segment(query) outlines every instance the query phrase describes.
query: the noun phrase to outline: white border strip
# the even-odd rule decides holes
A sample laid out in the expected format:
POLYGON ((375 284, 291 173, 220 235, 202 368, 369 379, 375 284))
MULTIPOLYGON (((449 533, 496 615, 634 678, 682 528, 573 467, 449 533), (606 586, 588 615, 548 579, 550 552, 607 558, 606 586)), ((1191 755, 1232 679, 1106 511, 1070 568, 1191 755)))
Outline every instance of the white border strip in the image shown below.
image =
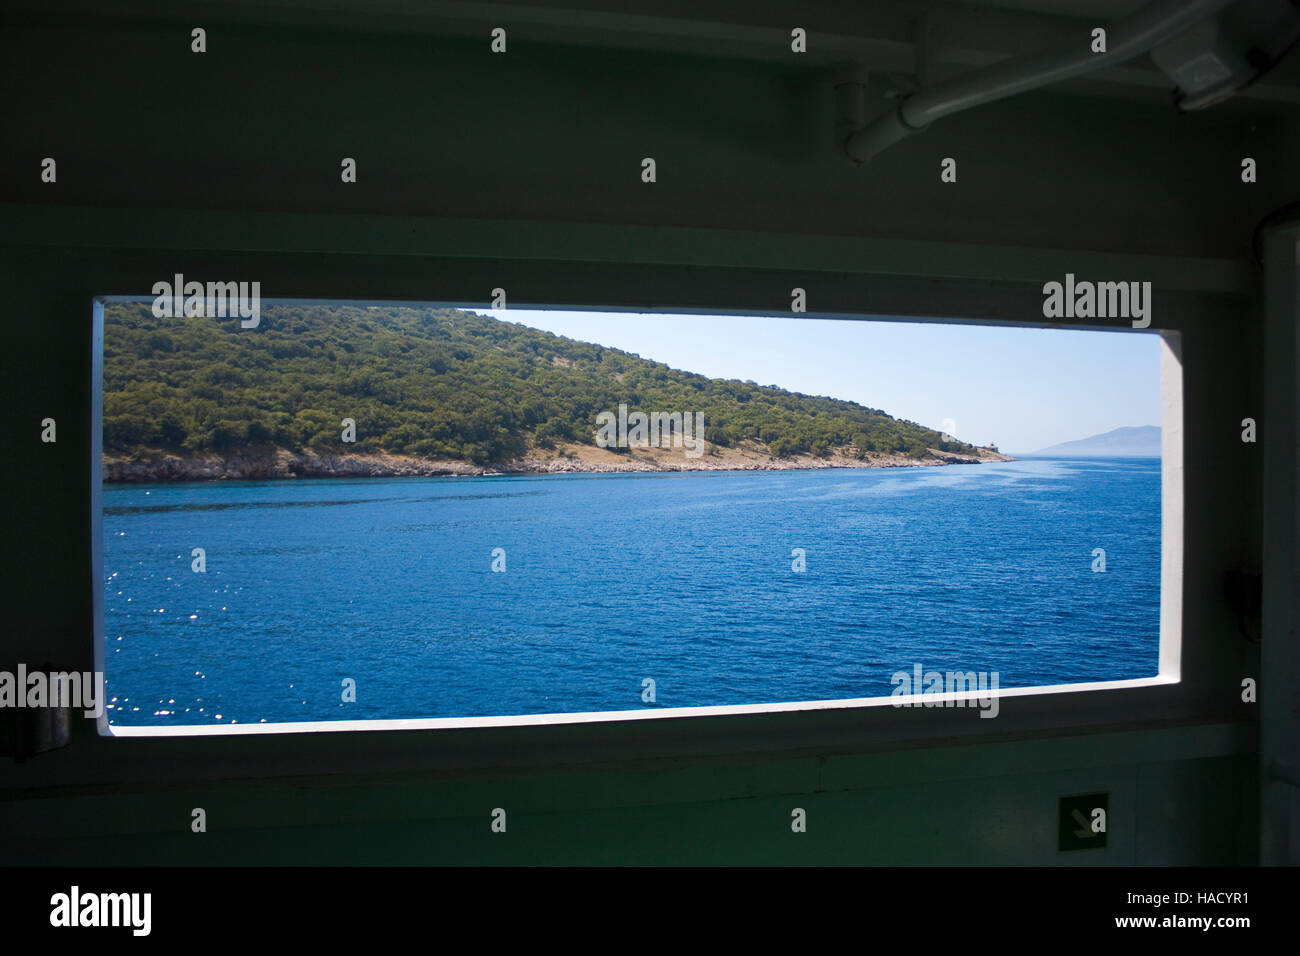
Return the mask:
POLYGON ((1160 615, 1159 674, 1177 682, 1181 676, 1183 624, 1184 512, 1184 392, 1181 339, 1179 331, 1161 331, 1161 438, 1162 442, 1160 615))
POLYGON ((389 719, 210 725, 107 727, 107 736, 128 737, 233 736, 248 734, 268 734, 455 729, 596 723, 635 720, 645 720, 878 707, 901 709, 932 708, 940 703, 962 701, 966 709, 979 710, 979 701, 1086 691, 1120 690, 1179 683, 1177 678, 1161 675, 1155 677, 1112 681, 1001 689, 983 693, 963 693, 955 692, 817 701, 787 702, 747 705, 726 705, 645 710, 447 718, 389 719))

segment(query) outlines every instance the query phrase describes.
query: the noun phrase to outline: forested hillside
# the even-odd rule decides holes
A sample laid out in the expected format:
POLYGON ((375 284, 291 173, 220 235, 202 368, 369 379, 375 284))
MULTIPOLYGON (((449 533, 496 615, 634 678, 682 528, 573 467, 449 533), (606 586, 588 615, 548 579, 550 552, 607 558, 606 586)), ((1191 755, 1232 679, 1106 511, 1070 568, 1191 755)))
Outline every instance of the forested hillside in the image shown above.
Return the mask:
POLYGON ((104 453, 124 457, 159 451, 224 455, 259 447, 355 453, 376 452, 489 465, 508 462, 533 447, 565 442, 594 445, 597 413, 618 409, 703 412, 707 441, 725 448, 749 439, 764 444, 772 456, 825 455, 834 448, 863 459, 880 452, 925 458, 930 448, 967 455, 977 452, 972 445, 944 440, 939 433, 856 404, 732 380, 713 380, 624 353, 454 309, 309 305, 263 306, 259 327, 244 330, 237 319, 154 318, 149 303, 105 306, 104 453), (356 442, 344 445, 339 424, 344 417, 356 420, 356 442))

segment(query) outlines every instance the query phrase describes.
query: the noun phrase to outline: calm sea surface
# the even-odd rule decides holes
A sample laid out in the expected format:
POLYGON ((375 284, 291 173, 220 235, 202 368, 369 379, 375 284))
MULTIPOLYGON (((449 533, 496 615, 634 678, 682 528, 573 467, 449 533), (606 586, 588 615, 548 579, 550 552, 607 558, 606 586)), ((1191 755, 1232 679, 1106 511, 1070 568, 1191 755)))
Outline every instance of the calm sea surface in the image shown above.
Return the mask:
POLYGON ((1009 463, 925 468, 680 474, 234 482, 104 487, 105 642, 110 723, 151 725, 556 713, 884 696, 899 669, 998 671, 1001 687, 1153 676, 1157 672, 1160 550, 1160 460, 1028 459, 1009 463), (205 549, 206 573, 191 571, 194 548, 205 549), (655 703, 642 703, 644 678, 655 680, 655 703), (345 678, 356 681, 356 702, 341 700, 345 678), (1092 571, 1096 548, 1105 549, 1106 573, 1092 571), (491 570, 497 548, 504 549, 504 572, 491 570), (807 570, 792 570, 800 548, 807 570))

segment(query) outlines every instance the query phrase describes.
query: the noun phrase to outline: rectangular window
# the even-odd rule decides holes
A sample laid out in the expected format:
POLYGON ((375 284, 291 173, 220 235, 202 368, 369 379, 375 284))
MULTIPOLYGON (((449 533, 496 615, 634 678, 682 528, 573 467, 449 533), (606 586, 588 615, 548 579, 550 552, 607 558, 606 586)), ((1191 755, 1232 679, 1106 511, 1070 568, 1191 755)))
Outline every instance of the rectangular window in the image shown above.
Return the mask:
POLYGON ((467 310, 358 303, 262 302, 254 309, 172 309, 170 301, 109 298, 102 305, 102 642, 109 733, 235 732, 372 721, 430 727, 846 706, 969 706, 995 717, 1002 696, 1177 681, 1181 560, 1181 388, 1175 338, 1153 333, 731 316, 467 310))

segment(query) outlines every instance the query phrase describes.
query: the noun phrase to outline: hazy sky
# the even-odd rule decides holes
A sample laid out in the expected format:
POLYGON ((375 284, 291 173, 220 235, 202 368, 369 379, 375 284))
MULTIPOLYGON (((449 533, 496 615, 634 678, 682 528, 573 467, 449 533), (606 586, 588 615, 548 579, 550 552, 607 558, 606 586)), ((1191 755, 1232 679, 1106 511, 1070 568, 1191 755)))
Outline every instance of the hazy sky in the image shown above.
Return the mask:
POLYGON ((731 378, 853 401, 938 430, 950 419, 955 438, 981 445, 996 442, 1005 453, 1026 453, 1124 426, 1160 425, 1160 340, 1157 334, 1137 331, 1094 332, 901 322, 688 315, 509 310, 471 310, 582 341, 593 342, 714 378, 731 378))

